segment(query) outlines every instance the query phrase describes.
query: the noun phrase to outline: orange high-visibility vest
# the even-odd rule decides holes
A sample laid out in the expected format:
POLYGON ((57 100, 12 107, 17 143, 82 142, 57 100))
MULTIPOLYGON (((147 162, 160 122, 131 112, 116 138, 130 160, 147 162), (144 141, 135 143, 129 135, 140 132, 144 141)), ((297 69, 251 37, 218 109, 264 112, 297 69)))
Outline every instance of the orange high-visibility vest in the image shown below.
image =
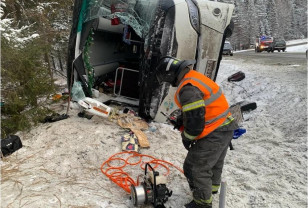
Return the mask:
MULTIPOLYGON (((176 103, 181 110, 186 111, 182 107, 179 101, 179 93, 183 86, 190 84, 196 87, 203 92, 204 96, 203 98, 204 102, 205 110, 205 127, 202 133, 194 139, 199 139, 204 137, 210 133, 223 124, 227 117, 231 116, 231 113, 229 111, 229 105, 222 91, 218 85, 213 81, 201 73, 194 70, 190 70, 184 77, 179 85, 174 98, 176 103)), ((188 111, 190 109, 185 109, 188 111)), ((197 103, 200 104, 200 102, 197 103)))

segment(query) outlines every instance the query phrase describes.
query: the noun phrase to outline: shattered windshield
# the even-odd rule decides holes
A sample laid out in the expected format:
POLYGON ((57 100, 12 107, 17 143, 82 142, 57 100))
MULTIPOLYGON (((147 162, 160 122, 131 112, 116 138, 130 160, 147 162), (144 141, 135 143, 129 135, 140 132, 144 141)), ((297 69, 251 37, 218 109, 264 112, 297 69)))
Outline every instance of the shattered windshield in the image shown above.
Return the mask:
POLYGON ((130 25, 135 31, 138 36, 142 37, 142 38, 146 36, 149 30, 149 26, 154 18, 155 9, 157 7, 159 0, 88 0, 84 14, 83 22, 86 22, 95 19, 99 17, 103 17, 109 19, 113 19, 115 16, 119 18, 122 24, 126 25, 130 25))

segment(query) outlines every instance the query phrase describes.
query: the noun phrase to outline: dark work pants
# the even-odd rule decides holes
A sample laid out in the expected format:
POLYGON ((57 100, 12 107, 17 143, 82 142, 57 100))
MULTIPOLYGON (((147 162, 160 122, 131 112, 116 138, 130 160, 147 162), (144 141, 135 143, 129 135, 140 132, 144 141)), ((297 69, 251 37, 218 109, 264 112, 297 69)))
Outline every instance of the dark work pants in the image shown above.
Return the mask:
POLYGON ((219 131, 215 130, 215 131, 211 133, 205 137, 198 140, 195 143, 190 149, 188 153, 184 162, 184 173, 188 181, 190 187, 193 192, 193 196, 195 200, 200 200, 204 201, 210 199, 212 194, 212 184, 218 185, 221 181, 221 176, 224 163, 224 159, 226 155, 229 145, 233 136, 233 130, 229 131, 219 131))

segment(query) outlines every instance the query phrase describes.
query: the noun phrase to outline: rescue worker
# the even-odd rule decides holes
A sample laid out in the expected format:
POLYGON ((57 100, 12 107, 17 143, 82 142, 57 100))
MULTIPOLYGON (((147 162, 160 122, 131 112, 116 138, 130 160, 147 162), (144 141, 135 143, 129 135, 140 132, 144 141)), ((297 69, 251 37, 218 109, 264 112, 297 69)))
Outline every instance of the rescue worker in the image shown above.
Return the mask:
POLYGON ((177 87, 174 99, 179 108, 182 110, 184 130, 181 134, 183 145, 188 151, 183 167, 185 175, 193 194, 193 200, 184 206, 187 208, 212 208, 212 194, 217 193, 221 182, 221 176, 225 157, 230 143, 233 136, 233 131, 239 127, 229 111, 229 105, 220 87, 213 81, 204 75, 192 69, 195 62, 191 60, 181 61, 171 57, 164 57, 160 62, 157 68, 157 78, 159 83, 166 82, 170 83, 173 87, 177 87))

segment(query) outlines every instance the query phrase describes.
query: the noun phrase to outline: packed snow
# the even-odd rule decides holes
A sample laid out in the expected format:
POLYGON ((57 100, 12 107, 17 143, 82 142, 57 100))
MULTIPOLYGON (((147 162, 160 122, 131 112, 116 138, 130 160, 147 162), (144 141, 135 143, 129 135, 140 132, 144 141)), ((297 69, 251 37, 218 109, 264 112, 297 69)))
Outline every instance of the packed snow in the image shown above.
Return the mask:
POLYGON ((286 51, 287 52, 294 52, 299 53, 306 52, 308 49, 308 39, 298 39, 300 40, 296 40, 286 41, 287 46, 286 51), (296 45, 299 44, 301 45, 296 45))
POLYGON ((306 38, 302 38, 304 39, 299 39, 286 41, 287 46, 291 46, 292 45, 306 43, 307 45, 308 39, 306 38))
MULTIPOLYGON (((266 208, 307 207, 307 65, 292 66, 288 65, 271 66, 252 63, 246 60, 230 58, 222 60, 217 81, 221 86, 231 105, 244 100, 257 103, 257 109, 243 114, 244 121, 239 125, 247 130, 246 134, 233 142, 234 150, 228 152, 225 162, 223 177, 227 184, 226 207, 235 208, 258 207, 266 208), (234 83, 228 82, 227 77, 239 71, 245 72, 246 77, 243 81, 234 83)), ((44 123, 28 132, 18 133, 22 140, 24 147, 9 156, 2 159, 1 166, 2 172, 1 207, 65 207, 122 208, 133 207, 128 194, 110 180, 101 172, 100 167, 109 157, 121 151, 121 138, 127 131, 119 126, 114 120, 94 116, 91 120, 77 116, 78 110, 71 109, 69 112, 70 118, 53 123, 44 123)), ((187 152, 182 145, 179 132, 167 124, 151 122, 149 130, 144 131, 150 143, 150 149, 140 149, 140 153, 150 155, 156 158, 165 160, 181 168, 187 152)), ((165 205, 172 208, 181 207, 192 199, 190 190, 183 174, 175 168, 170 167, 167 186, 174 192, 165 205)), ((53 108, 60 114, 66 112, 65 104, 53 108)), ((137 168, 130 170, 132 174, 143 174, 143 169, 137 168)), ((214 208, 218 207, 218 195, 214 195, 214 208)))
POLYGON ((301 45, 289 47, 286 48, 286 52, 297 52, 295 53, 302 52, 306 52, 308 49, 308 44, 303 44, 305 45, 301 45))

